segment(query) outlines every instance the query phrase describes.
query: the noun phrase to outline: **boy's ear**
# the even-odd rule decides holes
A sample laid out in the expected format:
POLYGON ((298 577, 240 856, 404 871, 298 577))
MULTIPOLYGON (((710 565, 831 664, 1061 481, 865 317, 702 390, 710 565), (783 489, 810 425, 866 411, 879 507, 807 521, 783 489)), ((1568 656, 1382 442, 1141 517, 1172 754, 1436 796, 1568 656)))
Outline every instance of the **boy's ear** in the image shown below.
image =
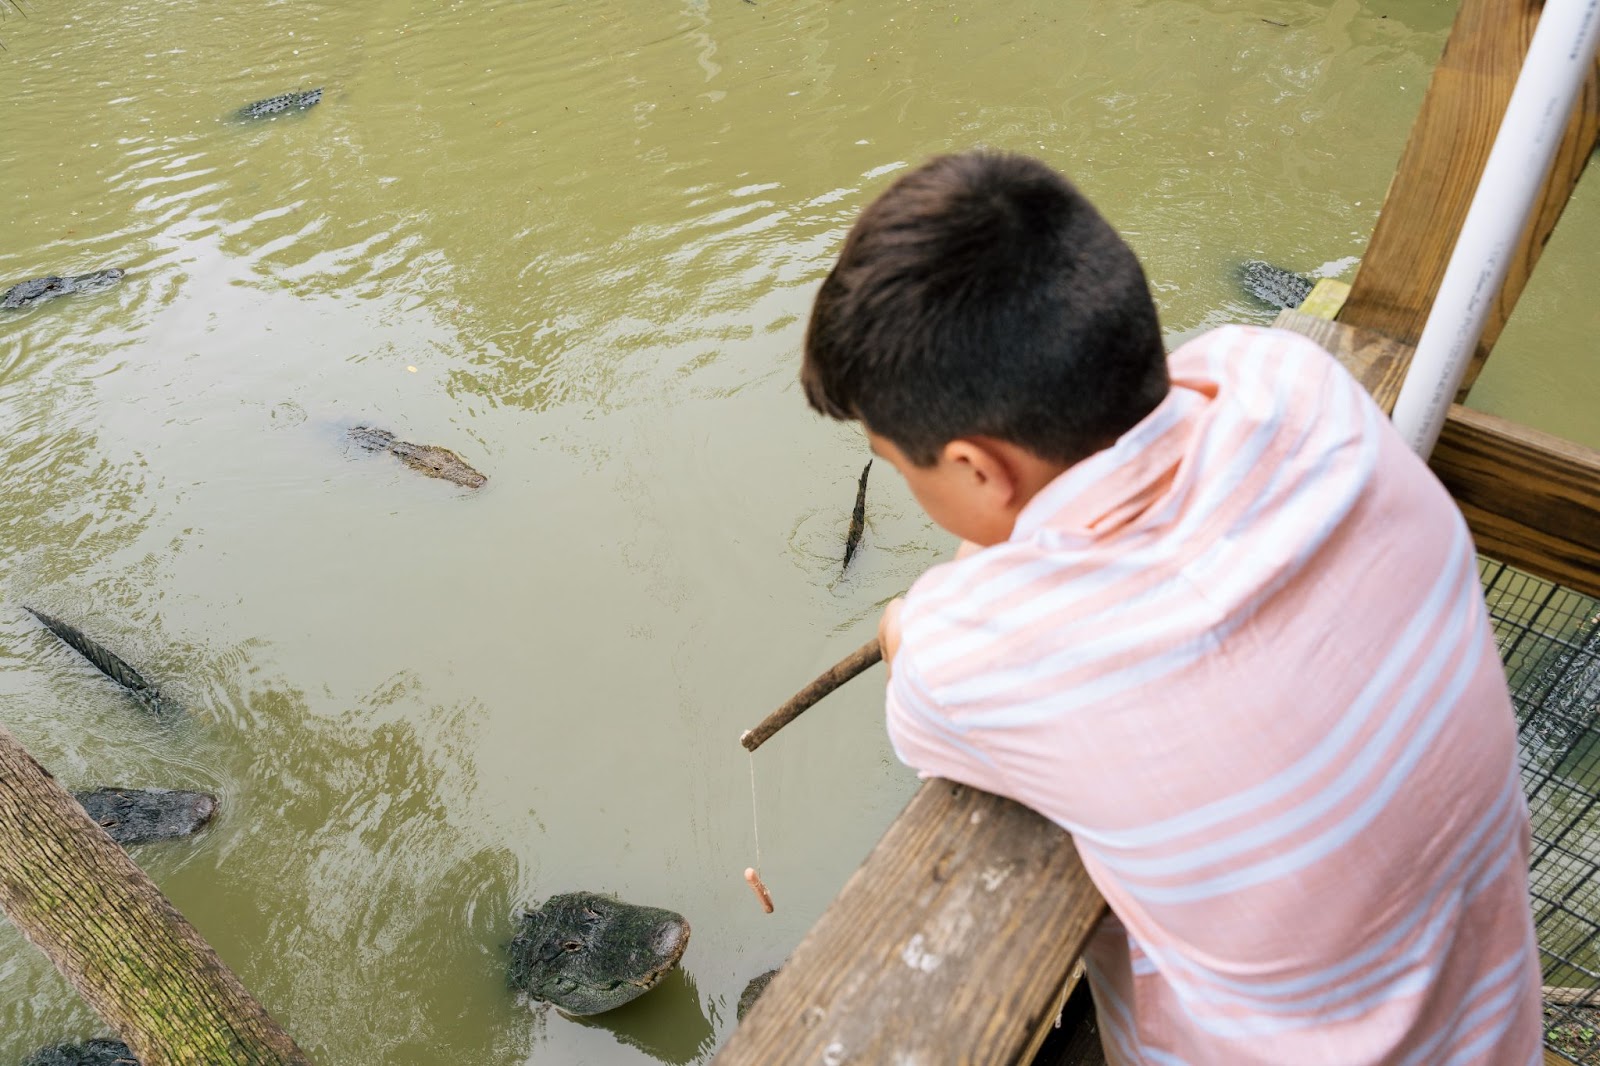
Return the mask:
POLYGON ((1018 488, 1018 475, 1005 448, 983 438, 959 438, 945 444, 941 454, 942 461, 950 464, 953 471, 967 488, 982 494, 984 502, 1004 508, 1010 506, 1016 496, 1018 488))

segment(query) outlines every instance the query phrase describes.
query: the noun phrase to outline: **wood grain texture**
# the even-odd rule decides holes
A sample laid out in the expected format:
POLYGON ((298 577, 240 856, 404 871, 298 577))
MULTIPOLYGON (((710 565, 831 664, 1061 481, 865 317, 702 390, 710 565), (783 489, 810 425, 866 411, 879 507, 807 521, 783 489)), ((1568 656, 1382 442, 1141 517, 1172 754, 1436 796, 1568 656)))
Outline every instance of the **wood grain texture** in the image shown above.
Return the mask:
POLYGON ((1489 414, 1454 405, 1429 464, 1463 510, 1479 550, 1489 556, 1592 596, 1600 597, 1600 453, 1489 414))
POLYGON ((8 731, 0 726, 0 907, 28 940, 41 949, 146 1066, 308 1066, 309 1060, 147 877, 8 731))
POLYGON ((993 795, 935 778, 925 783, 811 930, 714 1061, 719 1066, 784 1066, 788 1064, 873 1064, 903 1062, 985 1064, 1026 1062, 1057 1017, 1068 975, 1106 907, 1083 869, 1069 835, 1027 808, 993 795))
MULTIPOLYGON (((1458 405, 1452 405, 1429 464, 1459 505, 1481 553, 1525 571, 1596 597, 1600 595, 1600 453, 1554 436, 1458 405)), ((1273 325, 1299 332, 1323 345, 1356 376, 1386 411, 1391 410, 1411 355, 1411 348, 1373 332, 1287 310, 1280 313, 1273 325)))
MULTIPOLYGON (((1420 337, 1506 109, 1542 6, 1538 0, 1462 0, 1456 19, 1430 83, 1339 320, 1415 345, 1420 337)), ((1458 395, 1465 396, 1504 327, 1589 158, 1600 129, 1600 64, 1598 60, 1580 95, 1528 226, 1512 258, 1509 271, 1458 395)))
POLYGON ((1317 281, 1311 292, 1295 310, 1303 314, 1331 320, 1337 318, 1350 294, 1350 284, 1333 279, 1324 278, 1317 281))
POLYGON ((1363 386, 1386 413, 1392 412, 1413 351, 1412 347, 1375 332, 1293 310, 1284 310, 1274 320, 1273 327, 1291 330, 1312 339, 1337 358, 1363 386))

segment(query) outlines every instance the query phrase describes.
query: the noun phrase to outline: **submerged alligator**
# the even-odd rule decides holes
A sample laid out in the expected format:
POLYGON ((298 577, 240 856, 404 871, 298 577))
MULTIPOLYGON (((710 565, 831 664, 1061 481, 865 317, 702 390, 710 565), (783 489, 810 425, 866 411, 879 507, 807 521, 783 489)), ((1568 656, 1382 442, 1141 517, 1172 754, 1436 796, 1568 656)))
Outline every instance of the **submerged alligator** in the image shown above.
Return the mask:
POLYGON ((1315 284, 1310 279, 1261 261, 1246 261, 1239 266, 1239 282, 1246 292, 1265 303, 1283 309, 1293 309, 1299 306, 1310 293, 1315 284))
POLYGON ((242 119, 251 119, 264 118, 291 111, 304 111, 317 104, 323 96, 323 88, 319 87, 311 90, 291 92, 253 102, 239 109, 235 116, 242 119))
POLYGON ((125 1044, 109 1039, 95 1039, 79 1045, 62 1045, 41 1049, 23 1062, 21 1066, 140 1066, 131 1051, 125 1044))
POLYGON ((10 287, 0 299, 0 309, 19 309, 66 295, 96 293, 112 288, 126 273, 118 267, 74 276, 50 276, 28 280, 10 287))
POLYGON ((628 1003, 656 985, 679 961, 690 939, 690 926, 682 916, 668 910, 627 904, 605 895, 583 892, 553 896, 540 907, 519 914, 516 934, 510 945, 509 983, 536 1000, 548 1002, 567 1014, 580 1016, 597 1014, 628 1003))
POLYGON ((122 686, 158 715, 175 708, 175 701, 161 696, 157 687, 149 683, 133 668, 118 656, 70 624, 25 606, 23 608, 70 647, 78 652, 105 675, 122 686))
POLYGON ((774 977, 778 974, 779 970, 775 968, 758 975, 749 981, 740 996, 736 1006, 736 1020, 742 1022, 749 1011, 764 992, 774 977))
POLYGON ((477 471, 449 449, 430 445, 420 445, 396 439, 392 432, 358 425, 348 433, 352 441, 368 451, 387 451, 395 455, 408 465, 430 476, 441 478, 467 488, 478 488, 487 482, 486 476, 477 471))
POLYGON ((847 534, 843 563, 841 569, 841 577, 848 567, 861 539, 864 529, 864 516, 865 498, 868 476, 873 460, 869 459, 861 473, 858 484, 858 491, 847 534))
POLYGON ((217 798, 206 793, 164 789, 101 788, 96 790, 73 793, 74 797, 96 823, 106 830, 112 840, 121 845, 136 844, 181 837, 195 833, 209 824, 217 810, 217 798))

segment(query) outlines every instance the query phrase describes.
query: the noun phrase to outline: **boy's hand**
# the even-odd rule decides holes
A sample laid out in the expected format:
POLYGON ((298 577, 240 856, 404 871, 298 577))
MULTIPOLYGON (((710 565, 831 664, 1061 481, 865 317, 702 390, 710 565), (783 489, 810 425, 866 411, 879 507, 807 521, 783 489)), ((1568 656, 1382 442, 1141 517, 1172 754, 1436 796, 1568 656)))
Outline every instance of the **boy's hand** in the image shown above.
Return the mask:
POLYGON ((878 630, 878 638, 887 672, 892 673, 892 662, 900 644, 901 636, 900 617, 903 606, 903 597, 896 597, 887 604, 880 619, 878 630))

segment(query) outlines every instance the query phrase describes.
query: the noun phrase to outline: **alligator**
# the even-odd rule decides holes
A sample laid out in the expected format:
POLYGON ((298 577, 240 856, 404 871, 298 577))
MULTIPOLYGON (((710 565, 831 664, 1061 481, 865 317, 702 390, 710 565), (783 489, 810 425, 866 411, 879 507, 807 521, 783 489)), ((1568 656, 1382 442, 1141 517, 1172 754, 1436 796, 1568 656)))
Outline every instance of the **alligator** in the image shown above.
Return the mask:
POLYGON ((62 296, 100 292, 113 287, 126 273, 120 268, 110 268, 81 275, 63 277, 54 275, 21 282, 9 288, 0 299, 0 309, 14 310, 24 308, 62 296))
POLYGON ((264 118, 291 111, 304 111, 317 104, 322 97, 323 88, 319 87, 308 91, 296 91, 253 102, 239 109, 236 114, 239 119, 251 119, 264 118))
POLYGON ((517 931, 509 946, 511 985, 536 1000, 549 1003, 568 1015, 581 1016, 597 1014, 628 1003, 656 985, 679 961, 690 938, 690 926, 682 916, 668 910, 627 904, 600 894, 581 892, 553 896, 541 906, 518 914, 517 931))
POLYGON ((408 465, 430 476, 441 478, 468 488, 478 488, 487 482, 487 477, 474 469, 449 449, 430 445, 420 445, 396 439, 392 432, 359 425, 349 432, 351 440, 368 451, 390 451, 408 465))
POLYGON ((199 792, 163 789, 102 788, 97 790, 72 793, 76 800, 116 843, 126 845, 176 838, 192 834, 205 827, 216 814, 217 801, 214 796, 199 792))
POLYGON ((865 498, 868 476, 872 463, 870 458, 862 471, 858 484, 858 491, 847 535, 843 563, 841 569, 841 577, 848 567, 852 558, 856 551, 864 530, 864 514, 865 498))
POLYGON ((94 1039, 80 1045, 60 1045, 42 1049, 23 1061, 22 1066, 139 1066, 138 1061, 126 1045, 117 1041, 108 1039, 94 1039))
POLYGON ((157 687, 149 683, 135 670, 119 657, 70 624, 25 606, 27 611, 65 643, 78 652, 105 675, 124 687, 157 715, 177 706, 170 697, 162 697, 157 687))
POLYGON ((1239 268, 1239 282, 1246 292, 1265 303, 1283 309, 1292 309, 1298 307, 1310 293, 1314 282, 1302 276, 1264 262, 1251 260, 1242 263, 1239 268))
POLYGON ((758 975, 749 982, 740 995, 736 1008, 736 1020, 742 1022, 747 1014, 779 971, 775 968, 758 975))

